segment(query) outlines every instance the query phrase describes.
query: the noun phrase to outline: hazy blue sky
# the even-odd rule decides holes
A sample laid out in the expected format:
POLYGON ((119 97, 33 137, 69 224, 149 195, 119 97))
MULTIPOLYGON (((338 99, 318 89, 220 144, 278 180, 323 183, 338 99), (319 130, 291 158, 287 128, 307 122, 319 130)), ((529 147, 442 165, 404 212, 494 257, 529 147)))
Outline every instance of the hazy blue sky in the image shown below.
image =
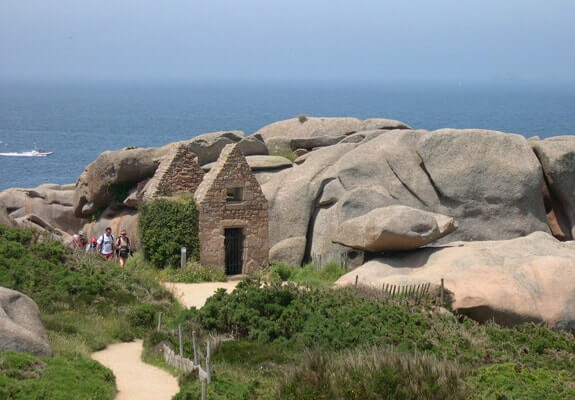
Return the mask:
POLYGON ((575 0, 410 0, 398 1, 372 0, 102 0, 0 0, 0 79, 127 79, 142 80, 261 79, 437 80, 480 80, 575 81, 575 0))

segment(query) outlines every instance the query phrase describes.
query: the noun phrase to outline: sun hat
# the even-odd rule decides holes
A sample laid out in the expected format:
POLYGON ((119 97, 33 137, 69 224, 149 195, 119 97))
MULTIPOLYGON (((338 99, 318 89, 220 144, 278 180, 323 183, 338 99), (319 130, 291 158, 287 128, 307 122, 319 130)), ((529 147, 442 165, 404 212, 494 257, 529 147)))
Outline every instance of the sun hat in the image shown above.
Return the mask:
POLYGON ((123 235, 127 234, 126 230, 123 230, 119 233, 122 235, 123 235))

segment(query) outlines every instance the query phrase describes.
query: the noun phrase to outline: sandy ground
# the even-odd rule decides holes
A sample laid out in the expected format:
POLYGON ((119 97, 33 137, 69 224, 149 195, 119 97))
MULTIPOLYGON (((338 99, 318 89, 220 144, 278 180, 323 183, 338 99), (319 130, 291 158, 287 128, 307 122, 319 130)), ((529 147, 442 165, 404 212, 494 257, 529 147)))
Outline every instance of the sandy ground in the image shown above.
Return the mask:
POLYGON ((234 281, 222 282, 208 282, 193 284, 165 282, 163 285, 174 294, 181 304, 187 307, 192 307, 201 308, 209 297, 219 288, 223 288, 228 291, 232 291, 240 281, 235 279, 234 281))
MULTIPOLYGON (((168 400, 179 391, 177 379, 164 371, 141 361, 141 354, 143 349, 141 340, 128 343, 110 344, 106 349, 92 354, 92 358, 112 370, 116 378, 116 383, 118 390, 116 400, 168 400)), ((219 288, 223 288, 229 291, 233 290, 240 280, 225 282, 211 282, 194 284, 176 283, 164 283, 165 287, 172 292, 181 303, 187 307, 195 306, 199 308, 203 306, 207 298, 211 296, 219 288)))
POLYGON ((92 358, 112 370, 116 378, 116 383, 118 392, 115 400, 170 400, 179 390, 177 379, 165 371, 145 363, 141 361, 141 354, 143 349, 141 339, 133 342, 115 344, 109 345, 106 349, 92 354, 92 358))

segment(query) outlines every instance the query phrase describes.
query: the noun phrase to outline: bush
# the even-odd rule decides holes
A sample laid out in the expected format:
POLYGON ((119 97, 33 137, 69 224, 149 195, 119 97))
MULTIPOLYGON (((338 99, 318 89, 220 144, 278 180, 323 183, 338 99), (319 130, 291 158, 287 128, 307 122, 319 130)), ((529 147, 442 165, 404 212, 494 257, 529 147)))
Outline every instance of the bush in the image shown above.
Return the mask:
POLYGON ((140 210, 139 219, 142 247, 145 258, 158 268, 170 266, 174 267, 180 265, 180 255, 181 247, 186 247, 188 259, 199 260, 198 213, 194 200, 190 199, 177 201, 176 200, 158 199, 143 204, 140 210))
POLYGON ((473 399, 543 399, 557 400, 575 398, 575 384, 566 371, 553 371, 539 368, 533 369, 517 363, 503 363, 481 368, 476 375, 470 379, 476 389, 473 394, 473 399))
POLYGON ((131 310, 128 314, 128 320, 132 326, 137 327, 142 327, 149 328, 154 325, 156 314, 156 309, 152 305, 148 304, 140 304, 131 310))
POLYGON ((260 286, 259 281, 243 280, 231 294, 220 290, 206 302, 203 308, 199 310, 199 321, 208 330, 215 330, 222 333, 232 332, 238 336, 264 342, 283 341, 290 341, 298 346, 310 346, 336 350, 359 345, 390 343, 408 348, 416 344, 421 349, 428 349, 430 345, 424 335, 430 324, 421 314, 411 313, 403 308, 356 297, 350 289, 330 290, 304 289, 291 285, 260 286))

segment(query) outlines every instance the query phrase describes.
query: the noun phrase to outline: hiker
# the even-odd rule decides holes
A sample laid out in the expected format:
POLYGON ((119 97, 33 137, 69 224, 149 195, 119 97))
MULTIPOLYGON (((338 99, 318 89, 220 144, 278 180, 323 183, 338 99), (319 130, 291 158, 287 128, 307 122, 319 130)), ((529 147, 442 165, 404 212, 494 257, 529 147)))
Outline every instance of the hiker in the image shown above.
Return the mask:
POLYGON ((114 242, 114 238, 112 234, 112 229, 109 227, 107 227, 104 234, 99 237, 97 241, 97 251, 107 260, 114 259, 114 253, 115 247, 114 242))
POLYGON ((80 230, 78 233, 73 235, 72 244, 73 248, 76 249, 80 249, 84 250, 86 248, 87 242, 86 238, 84 236, 83 231, 80 230))
POLYGON ((120 267, 123 267, 128 257, 131 253, 130 242, 129 237, 128 239, 126 230, 122 230, 119 237, 117 238, 115 247, 119 258, 120 267))
POLYGON ((86 252, 93 253, 97 252, 97 238, 94 236, 93 236, 90 241, 90 242, 86 247, 86 252))

